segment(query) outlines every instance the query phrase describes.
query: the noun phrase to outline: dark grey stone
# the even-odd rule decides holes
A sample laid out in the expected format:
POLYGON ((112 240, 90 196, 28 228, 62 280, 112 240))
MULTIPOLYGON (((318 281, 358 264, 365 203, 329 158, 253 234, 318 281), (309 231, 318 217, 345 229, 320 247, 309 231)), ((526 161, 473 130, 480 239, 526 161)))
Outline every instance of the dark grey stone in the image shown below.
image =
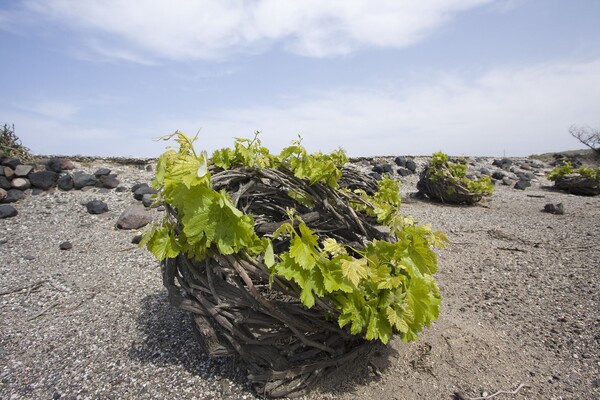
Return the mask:
POLYGON ((31 194, 34 196, 37 196, 45 193, 46 192, 42 189, 38 188, 34 188, 31 190, 31 194))
POLYGON ((20 190, 16 189, 10 189, 9 191, 8 189, 6 196, 3 201, 3 203, 12 203, 20 200, 24 198, 25 196, 24 192, 20 190))
POLYGON ((111 172, 111 170, 107 168, 100 168, 93 174, 98 178, 101 176, 109 175, 111 172))
POLYGON ((406 167, 406 163, 407 159, 403 156, 399 156, 395 158, 394 162, 395 162, 397 166, 402 167, 406 167))
POLYGON ((8 190, 11 188, 11 184, 9 180, 4 176, 0 176, 0 188, 7 190, 8 190))
POLYGON ((59 247, 61 251, 62 250, 69 250, 73 248, 72 243, 68 241, 63 241, 65 242, 60 243, 59 247))
POLYGON ((492 178, 499 180, 501 180, 507 175, 502 171, 494 171, 492 175, 492 178))
POLYGON ((138 244, 140 243, 142 239, 142 235, 140 234, 138 235, 136 235, 132 238, 131 243, 134 244, 138 244))
POLYGON ((15 158, 7 158, 2 161, 1 165, 9 167, 14 170, 17 166, 21 164, 21 161, 15 158))
POLYGON ((406 168, 401 167, 397 169, 397 173, 401 176, 407 176, 412 174, 412 172, 406 168))
POLYGON ((490 176, 491 174, 490 170, 484 167, 482 167, 481 169, 480 167, 479 173, 483 175, 490 176))
POLYGON ((122 212, 116 224, 117 227, 121 229, 138 229, 146 225, 152 221, 152 217, 146 209, 140 206, 133 206, 129 207, 122 212))
POLYGON ((382 165, 382 169, 384 173, 391 173, 393 170, 392 166, 389 164, 387 163, 382 165))
POLYGON ((144 183, 135 190, 133 195, 136 200, 141 201, 143 197, 143 195, 148 194, 155 194, 157 191, 149 186, 148 184, 144 183))
POLYGON ((563 203, 554 204, 550 203, 549 203, 544 206, 544 211, 550 213, 558 215, 563 215, 565 212, 563 203))
POLYGON ((29 179, 33 187, 36 187, 44 190, 48 190, 50 188, 55 186, 58 179, 58 173, 51 171, 47 170, 45 171, 39 171, 29 174, 29 179))
POLYGON ((61 163, 60 159, 55 157, 48 160, 45 165, 46 170, 58 173, 62 172, 61 163))
POLYGON ((405 165, 407 169, 414 173, 417 169, 417 166, 414 160, 410 159, 407 159, 405 165))
POLYGON ((113 174, 108 174, 106 175, 101 175, 98 179, 98 180, 101 184, 103 188, 112 189, 117 188, 120 183, 121 182, 117 179, 117 175, 113 174))
POLYGON ((382 178, 381 174, 380 174, 376 172, 372 172, 368 174, 373 178, 378 181, 382 179, 382 178))
POLYGON ((138 183, 134 184, 131 188, 131 192, 135 192, 138 189, 143 186, 148 186, 148 184, 146 183, 138 183))
POLYGON ((117 187, 116 187, 115 191, 120 193, 121 192, 125 192, 129 190, 127 187, 123 186, 119 186, 117 187))
POLYGON ((97 182, 97 178, 93 175, 85 173, 75 173, 73 176, 73 181, 74 189, 80 190, 81 189, 87 186, 95 186, 96 182, 97 182))
POLYGON ((14 170, 14 173, 16 177, 27 177, 34 170, 34 166, 32 165, 20 164, 22 165, 18 165, 14 170))
POLYGON ((154 194, 150 194, 148 193, 149 194, 144 194, 141 201, 142 201, 143 206, 147 208, 151 206, 155 199, 155 198, 154 194))
POLYGON ((381 165, 378 164, 373 166, 372 171, 373 172, 380 174, 384 173, 384 170, 382 165, 381 165))
POLYGON ((0 207, 0 219, 9 218, 13 217, 17 215, 18 215, 18 211, 12 206, 7 204, 1 204, 0 207))
POLYGON ((87 211, 91 214, 100 214, 104 213, 108 211, 108 207, 106 203, 100 200, 93 200, 86 203, 86 205, 87 211))
POLYGON ((527 180, 520 180, 516 182, 514 186, 515 189, 524 190, 527 188, 531 186, 531 182, 527 180))
POLYGON ((152 165, 148 164, 147 166, 146 164, 145 170, 149 172, 151 172, 153 169, 152 165))
POLYGON ((72 189, 73 189, 74 185, 73 179, 71 175, 68 173, 64 173, 59 176, 59 177, 57 181, 58 188, 64 191, 68 191, 72 189))

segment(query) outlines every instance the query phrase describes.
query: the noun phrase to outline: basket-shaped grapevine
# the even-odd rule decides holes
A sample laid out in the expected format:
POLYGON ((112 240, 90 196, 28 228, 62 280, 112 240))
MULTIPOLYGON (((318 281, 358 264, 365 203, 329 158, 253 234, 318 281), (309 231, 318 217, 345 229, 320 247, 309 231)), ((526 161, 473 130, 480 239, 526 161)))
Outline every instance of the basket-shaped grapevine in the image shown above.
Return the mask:
POLYGON ((437 261, 431 247, 445 242, 444 235, 399 214, 398 184, 388 179, 377 185, 371 178, 352 169, 341 169, 347 158, 341 151, 328 155, 308 155, 298 141, 275 157, 261 146, 257 137, 252 140, 238 139, 234 149, 218 150, 212 157, 194 152, 191 140, 178 132, 179 151, 165 152, 159 161, 155 185, 159 191, 157 201, 164 202, 167 211, 164 220, 146 233, 143 243, 162 261, 163 280, 173 304, 192 313, 205 351, 212 356, 238 356, 247 367, 250 380, 258 393, 271 397, 300 395, 328 373, 368 352, 373 343, 386 342, 396 333, 406 340, 414 340, 418 331, 437 317, 440 303, 439 291, 431 275, 435 272, 437 261))
POLYGON ((582 167, 575 170, 569 162, 564 164, 553 169, 548 176, 548 179, 554 181, 554 187, 557 189, 562 190, 575 195, 592 196, 600 194, 600 167, 595 168, 582 167))
POLYGON ((467 178, 466 173, 467 168, 466 164, 460 162, 454 163, 449 161, 447 154, 439 153, 434 153, 429 164, 421 174, 417 186, 418 190, 432 199, 443 203, 458 204, 474 204, 482 200, 483 196, 490 196, 493 192, 493 185, 489 177, 485 176, 478 179, 471 179, 467 178))

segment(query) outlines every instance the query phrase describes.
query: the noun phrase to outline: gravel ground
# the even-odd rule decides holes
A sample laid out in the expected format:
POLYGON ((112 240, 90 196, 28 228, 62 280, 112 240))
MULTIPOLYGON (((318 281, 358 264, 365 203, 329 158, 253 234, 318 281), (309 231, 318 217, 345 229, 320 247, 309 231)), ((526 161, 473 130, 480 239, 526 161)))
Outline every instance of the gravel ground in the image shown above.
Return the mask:
MULTIPOLYGON (((415 175, 403 179, 404 212, 447 233, 452 243, 439 252, 438 280, 444 300, 441 317, 412 344, 395 340, 368 359, 342 369, 305 398, 310 399, 444 399, 489 396, 500 390, 518 392, 498 395, 497 399, 591 399, 600 397, 600 313, 599 300, 600 238, 600 197, 579 197, 549 190, 549 183, 541 174, 531 188, 522 191, 498 184, 492 198, 484 205, 468 207, 449 206, 409 198, 417 180, 415 175), (565 215, 552 215, 541 211, 546 203, 564 203, 565 215)), ((211 359, 202 353, 188 315, 168 305, 157 262, 145 251, 130 243, 136 233, 113 228, 123 208, 136 203, 131 193, 90 191, 53 192, 35 196, 30 195, 15 205, 20 215, 0 222, 0 399, 95 399, 116 398, 147 399, 256 399, 239 364, 230 359, 211 359), (107 202, 110 212, 98 215, 88 214, 83 204, 94 198, 107 202), (69 240, 74 248, 60 251, 59 243, 69 240)), ((79 167, 89 173, 100 167, 111 167, 125 186, 152 180, 152 173, 139 166, 96 161, 79 167)), ((491 169, 491 159, 476 160, 491 169)), ((156 220, 162 213, 153 209, 156 220)))

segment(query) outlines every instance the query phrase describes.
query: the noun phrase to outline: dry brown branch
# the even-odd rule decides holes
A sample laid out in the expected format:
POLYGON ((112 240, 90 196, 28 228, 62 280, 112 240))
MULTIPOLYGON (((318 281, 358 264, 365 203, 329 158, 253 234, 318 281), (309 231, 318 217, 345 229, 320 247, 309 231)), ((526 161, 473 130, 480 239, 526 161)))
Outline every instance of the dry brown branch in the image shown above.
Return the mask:
POLYGON ((502 390, 498 391, 495 393, 487 396, 479 397, 468 398, 468 400, 487 400, 495 397, 501 394, 510 394, 514 395, 518 393, 521 389, 525 387, 529 387, 529 386, 522 383, 513 391, 506 391, 502 390))
POLYGON ((35 290, 40 287, 43 283, 47 282, 47 280, 41 280, 34 283, 20 286, 0 292, 0 296, 8 295, 9 294, 16 293, 25 290, 27 290, 28 295, 31 291, 35 290))
MULTIPOLYGON (((270 397, 293 396, 301 395, 319 379, 341 366, 369 352, 374 344, 339 327, 337 320, 338 310, 326 298, 315 298, 315 305, 309 310, 300 303, 300 288, 294 283, 277 276, 269 286, 269 272, 262 259, 253 259, 244 254, 226 255, 215 254, 201 261, 190 260, 183 254, 162 263, 163 282, 167 289, 171 303, 191 312, 204 349, 211 356, 236 355, 244 361, 257 392, 270 397)), ((293 206, 307 225, 322 238, 330 237, 359 249, 374 238, 394 241, 391 236, 378 230, 370 218, 351 209, 350 201, 364 201, 353 193, 338 195, 335 190, 320 184, 311 185, 286 171, 270 169, 258 170, 240 167, 225 171, 213 170, 212 185, 215 190, 226 189, 239 208, 255 216, 255 231, 260 235, 268 235, 290 219, 285 208, 293 206), (309 208, 290 196, 290 191, 304 194, 315 204, 309 208)), ((377 187, 373 178, 345 168, 342 183, 352 182, 354 188, 373 192, 377 187)), ((287 250, 289 238, 283 237, 273 241, 276 253, 287 250)), ((167 205, 167 217, 177 222, 177 211, 167 205)))

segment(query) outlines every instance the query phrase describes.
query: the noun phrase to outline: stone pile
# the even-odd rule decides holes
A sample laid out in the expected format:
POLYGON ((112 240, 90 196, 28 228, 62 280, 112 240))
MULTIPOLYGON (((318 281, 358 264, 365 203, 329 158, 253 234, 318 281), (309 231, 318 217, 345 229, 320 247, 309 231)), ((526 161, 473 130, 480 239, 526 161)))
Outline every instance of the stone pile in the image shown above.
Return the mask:
MULTIPOLYGON (((545 174, 546 165, 535 160, 525 159, 504 158, 491 160, 487 158, 472 158, 460 159, 467 162, 469 169, 467 177, 471 179, 489 175, 493 184, 499 183, 506 186, 510 186, 518 190, 525 190, 545 174)), ((368 173, 376 179, 379 180, 386 176, 400 179, 418 173, 425 168, 427 161, 423 161, 418 157, 399 156, 395 157, 369 158, 360 158, 353 161, 369 168, 368 173)), ((453 163, 460 160, 452 159, 453 163)))

